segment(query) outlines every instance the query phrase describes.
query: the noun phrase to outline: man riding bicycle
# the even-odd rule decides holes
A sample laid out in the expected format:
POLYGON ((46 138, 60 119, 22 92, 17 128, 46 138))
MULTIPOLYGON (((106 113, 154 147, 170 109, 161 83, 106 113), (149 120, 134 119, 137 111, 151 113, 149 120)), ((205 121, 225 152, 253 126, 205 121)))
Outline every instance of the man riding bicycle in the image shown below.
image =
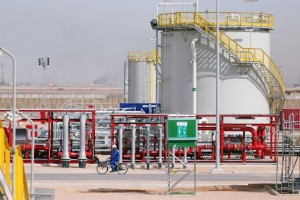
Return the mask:
POLYGON ((111 172, 117 171, 116 170, 116 164, 119 160, 120 158, 120 154, 119 150, 118 150, 116 145, 113 145, 112 147, 113 151, 111 156, 110 163, 112 169, 111 172))

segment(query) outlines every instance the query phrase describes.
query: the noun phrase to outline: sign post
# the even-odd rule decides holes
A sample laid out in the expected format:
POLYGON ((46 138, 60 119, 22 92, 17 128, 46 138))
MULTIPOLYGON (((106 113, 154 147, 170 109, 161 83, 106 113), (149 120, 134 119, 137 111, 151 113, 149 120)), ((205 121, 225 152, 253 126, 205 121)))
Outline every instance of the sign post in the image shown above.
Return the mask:
MULTIPOLYGON (((168 117, 167 121, 167 125, 168 159, 168 194, 175 193, 172 189, 177 185, 184 179, 194 171, 194 190, 193 194, 196 194, 196 152, 197 130, 197 121, 195 116, 179 115, 173 115, 168 117), (187 147, 194 148, 194 170, 187 169, 182 171, 186 172, 172 185, 171 177, 170 172, 171 174, 170 154, 176 159, 183 164, 184 168, 188 167, 186 163, 183 162, 175 156, 174 150, 172 154, 169 149, 173 149, 178 148, 187 147)), ((173 171, 175 174, 175 164, 173 167, 173 171)))

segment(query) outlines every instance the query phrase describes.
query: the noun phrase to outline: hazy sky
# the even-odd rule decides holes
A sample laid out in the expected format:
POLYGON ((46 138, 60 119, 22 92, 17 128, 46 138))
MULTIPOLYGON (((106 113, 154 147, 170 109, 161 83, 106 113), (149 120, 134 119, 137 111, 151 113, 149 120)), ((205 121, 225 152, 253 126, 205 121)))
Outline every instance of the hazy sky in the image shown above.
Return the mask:
MULTIPOLYGON (((38 66, 38 57, 50 57, 50 66, 47 71, 49 82, 59 84, 65 83, 70 84, 90 83, 94 80, 106 75, 111 78, 111 83, 123 84, 123 67, 129 51, 152 51, 155 47, 155 41, 149 39, 156 36, 149 23, 156 14, 156 3, 164 0, 41 0, 0 0, 0 45, 13 53, 17 60, 17 82, 26 82, 42 83, 43 77, 42 67, 38 66)), ((254 11, 273 14, 275 18, 275 30, 271 32, 271 57, 278 66, 284 66, 286 85, 292 85, 300 81, 300 70, 297 59, 300 46, 300 23, 299 0, 260 0, 253 3, 254 11)), ((220 11, 251 11, 251 3, 244 2, 244 0, 220 0, 220 11)), ((12 68, 10 59, 6 56, 1 56, 0 61, 4 65, 5 81, 11 81, 12 68)), ((215 0, 199 0, 199 11, 215 11, 215 0)), ((182 0, 176 1, 174 0, 170 2, 196 2, 194 1, 182 0)))

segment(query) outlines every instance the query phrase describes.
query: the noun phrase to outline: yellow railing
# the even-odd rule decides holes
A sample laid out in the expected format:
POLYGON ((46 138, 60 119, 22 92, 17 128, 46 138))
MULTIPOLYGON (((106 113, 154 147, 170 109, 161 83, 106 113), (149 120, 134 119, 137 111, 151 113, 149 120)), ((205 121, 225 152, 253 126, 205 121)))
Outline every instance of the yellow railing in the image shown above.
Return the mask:
POLYGON ((155 55, 151 52, 129 52, 128 55, 128 62, 153 62, 155 61, 155 57, 154 57, 155 55))
MULTIPOLYGON (((274 19, 273 15, 264 13, 240 12, 220 12, 219 15, 219 25, 222 27, 255 27, 273 29, 274 27, 274 19)), ((215 26, 216 24, 216 12, 200 12, 205 19, 215 26)))
MULTIPOLYGON (((219 17, 219 25, 222 27, 242 27, 263 28, 274 29, 274 19, 273 15, 264 13, 258 13, 236 12, 220 12, 219 17)), ((175 12, 177 13, 172 13, 160 14, 158 20, 158 26, 167 26, 171 27, 175 25, 180 25, 181 23, 190 24, 194 24, 194 15, 199 15, 207 21, 211 27, 216 27, 216 12, 200 12, 196 13, 192 12, 175 12)))
MULTIPOLYGON (((267 71, 261 70, 269 85, 270 90, 270 94, 271 99, 273 99, 270 103, 271 112, 273 113, 278 112, 284 100, 284 95, 285 87, 283 79, 281 73, 279 69, 273 61, 262 49, 256 48, 244 48, 221 31, 220 32, 220 44, 224 46, 231 52, 236 55, 238 59, 242 62, 250 63, 255 62, 260 63, 264 66, 267 71), (280 92, 280 97, 276 99, 280 103, 274 103, 273 100, 275 101, 274 96, 274 89, 275 85, 272 79, 274 77, 278 83, 280 92)), ((190 28, 194 25, 202 28, 205 33, 215 39, 216 35, 216 28, 215 24, 208 21, 203 17, 204 13, 186 12, 178 12, 172 13, 162 14, 158 16, 158 29, 179 28, 177 29, 186 28, 190 28)), ((254 27, 266 27, 264 25, 268 25, 269 29, 273 27, 273 16, 264 14, 264 19, 266 19, 263 24, 259 20, 255 21, 248 22, 246 17, 241 18, 241 22, 238 23, 242 26, 250 25, 254 27)), ((231 25, 227 20, 224 24, 231 25)))
MULTIPOLYGON (((14 199, 17 200, 29 200, 29 196, 26 178, 21 150, 21 148, 17 146, 16 150, 15 169, 15 182, 13 183, 14 191, 14 199)), ((11 149, 8 144, 4 129, 2 126, 2 122, 0 120, 0 168, 5 176, 5 178, 7 185, 11 186, 12 184, 11 175, 10 171, 11 165, 10 161, 11 159, 11 149)), ((3 189, 0 184, 0 189, 3 190, 3 189)))
MULTIPOLYGON (((156 50, 152 51, 154 52, 129 52, 128 55, 128 62, 151 62, 156 63, 156 50)), ((160 53, 158 53, 158 61, 160 64, 160 53)))

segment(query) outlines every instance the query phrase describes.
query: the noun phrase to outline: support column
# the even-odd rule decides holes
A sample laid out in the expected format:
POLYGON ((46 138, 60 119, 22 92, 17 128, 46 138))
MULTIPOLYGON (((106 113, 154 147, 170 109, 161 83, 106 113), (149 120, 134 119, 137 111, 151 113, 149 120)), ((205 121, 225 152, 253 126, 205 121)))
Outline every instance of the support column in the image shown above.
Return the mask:
POLYGON ((176 146, 175 144, 172 148, 172 155, 173 153, 172 160, 173 168, 175 168, 175 150, 176 146))
POLYGON ((159 132, 159 152, 158 167, 159 169, 162 168, 162 140, 163 138, 162 127, 163 129, 162 125, 159 124, 158 126, 159 132))
POLYGON ((123 125, 119 125, 119 149, 120 157, 119 162, 122 163, 123 149, 123 129, 124 131, 123 125))
POLYGON ((150 167, 150 125, 148 124, 146 125, 147 129, 146 127, 147 130, 147 134, 146 138, 147 136, 146 144, 147 148, 146 146, 147 150, 147 158, 146 163, 148 171, 150 167))
MULTIPOLYGON (((186 165, 187 164, 187 147, 184 147, 184 156, 183 161, 186 165)), ((185 164, 184 166, 183 164, 183 168, 187 168, 185 164)))
POLYGON ((131 151, 131 168, 134 169, 135 169, 135 148, 136 132, 136 125, 132 125, 131 128, 132 126, 132 144, 131 148, 132 146, 131 151))
POLYGON ((62 167, 65 168, 69 168, 70 157, 69 156, 69 143, 68 145, 69 136, 68 138, 69 132, 69 116, 65 114, 63 117, 63 154, 61 159, 62 163, 62 167))
POLYGON ((86 120, 87 116, 84 114, 83 113, 80 117, 80 151, 78 159, 79 163, 79 168, 86 168, 86 160, 87 160, 85 148, 85 138, 86 120))

